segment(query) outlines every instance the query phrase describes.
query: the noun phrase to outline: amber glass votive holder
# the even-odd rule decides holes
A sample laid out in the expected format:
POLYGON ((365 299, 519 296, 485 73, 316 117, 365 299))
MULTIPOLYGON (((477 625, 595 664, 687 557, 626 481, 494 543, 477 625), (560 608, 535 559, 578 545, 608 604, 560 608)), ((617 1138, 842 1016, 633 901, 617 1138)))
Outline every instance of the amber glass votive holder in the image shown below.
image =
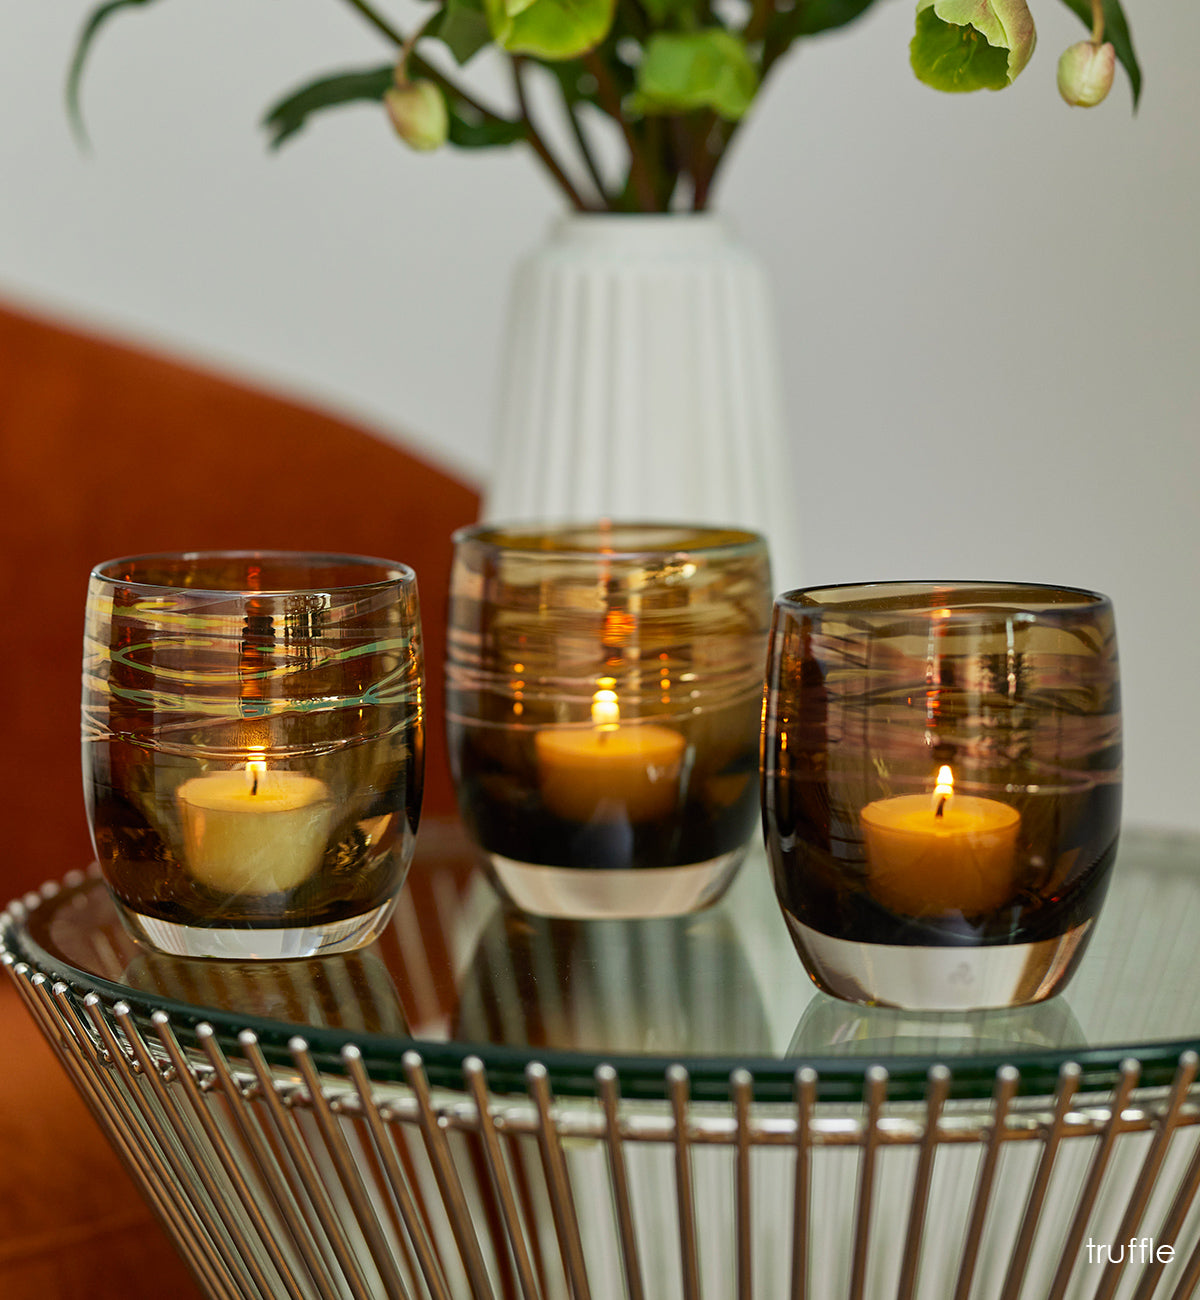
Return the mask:
POLYGON ((411 860, 420 808, 423 773, 423 673, 417 587, 413 570, 401 564, 355 556, 212 552, 139 556, 102 563, 91 574, 88 594, 83 679, 83 767, 87 809, 99 865, 124 923, 135 937, 177 957, 277 960, 345 951, 372 941, 386 923, 411 860))
POLYGON ((743 530, 661 524, 603 523, 472 527, 456 534, 451 586, 447 675, 447 729, 452 770, 464 821, 501 896, 527 914, 582 918, 668 916, 695 911, 721 896, 740 864, 757 820, 757 738, 761 713, 761 680, 772 597, 764 538, 743 530))
POLYGON ((839 585, 789 592, 776 600, 769 650, 763 732, 763 817, 776 893, 789 931, 812 980, 824 991, 852 1001, 921 1011, 1018 1006, 1041 1001, 1061 990, 1080 960, 1103 902, 1118 843, 1121 795, 1121 721, 1115 624, 1110 601, 1097 593, 1067 588, 991 582, 839 585))

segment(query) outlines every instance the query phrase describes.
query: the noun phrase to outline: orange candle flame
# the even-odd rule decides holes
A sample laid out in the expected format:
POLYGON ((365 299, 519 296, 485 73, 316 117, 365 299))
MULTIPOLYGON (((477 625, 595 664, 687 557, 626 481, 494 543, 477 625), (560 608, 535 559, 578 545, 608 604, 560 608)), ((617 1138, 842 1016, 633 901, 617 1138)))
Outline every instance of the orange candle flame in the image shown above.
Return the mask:
POLYGON ((267 771, 267 764, 259 759, 246 762, 246 774, 248 790, 251 795, 257 795, 260 775, 267 771))
POLYGON ((949 765, 942 765, 938 771, 933 798, 935 817, 942 818, 953 796, 953 773, 949 765))

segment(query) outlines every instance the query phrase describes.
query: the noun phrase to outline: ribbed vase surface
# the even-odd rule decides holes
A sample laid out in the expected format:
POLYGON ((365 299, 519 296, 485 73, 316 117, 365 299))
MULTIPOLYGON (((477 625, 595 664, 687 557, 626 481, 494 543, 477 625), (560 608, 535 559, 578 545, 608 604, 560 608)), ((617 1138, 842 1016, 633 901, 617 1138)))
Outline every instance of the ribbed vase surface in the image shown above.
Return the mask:
POLYGON ((523 261, 515 273, 503 354, 495 464, 484 512, 492 520, 614 517, 733 524, 766 532, 777 576, 793 585, 800 568, 795 493, 783 421, 777 337, 764 270, 718 216, 580 214, 558 220, 546 242, 523 261))

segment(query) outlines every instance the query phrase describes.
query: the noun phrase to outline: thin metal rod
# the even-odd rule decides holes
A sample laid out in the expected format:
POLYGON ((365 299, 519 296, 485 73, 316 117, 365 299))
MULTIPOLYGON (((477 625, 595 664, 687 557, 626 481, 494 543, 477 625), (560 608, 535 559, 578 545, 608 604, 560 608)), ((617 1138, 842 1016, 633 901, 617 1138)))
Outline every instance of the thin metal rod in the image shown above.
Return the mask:
MULTIPOLYGON (((1200 1185, 1200 1145, 1196 1145, 1186 1170, 1178 1186, 1170 1207, 1160 1230, 1163 1243, 1174 1245, 1178 1238, 1200 1185)), ((1156 1260, 1144 1269, 1139 1285, 1131 1300, 1151 1300, 1166 1263, 1156 1260)), ((1183 1274, 1187 1278, 1194 1264, 1200 1269, 1200 1243, 1183 1274)), ((1183 1297, 1189 1293, 1176 1291, 1177 1296, 1183 1297)), ((1200 1281, 1199 1272, 1193 1281, 1200 1281)))
POLYGON ((1056 1090, 1053 1116, 1049 1125, 1044 1131, 1042 1150, 1005 1278, 1000 1300, 1018 1300, 1060 1144, 1066 1133, 1070 1108, 1079 1085, 1081 1070, 1077 1064, 1067 1063, 1060 1068, 1056 1090))
POLYGON ((296 1199, 273 1151, 250 1112, 250 1103, 235 1079, 210 1025, 203 1023, 196 1026, 197 1037, 250 1152, 284 1226, 303 1262, 314 1285, 325 1294, 333 1294, 336 1288, 335 1279, 324 1258, 317 1249, 313 1236, 297 1205, 296 1199))
POLYGON ((1046 1300, 1063 1300, 1073 1270, 1078 1258, 1082 1240, 1116 1141, 1124 1127, 1123 1113, 1140 1074, 1140 1064, 1135 1060, 1130 1059, 1121 1063, 1119 1080, 1112 1097, 1109 1118, 1094 1154, 1070 1229, 1063 1246, 1060 1262, 1046 1300))
POLYGON ((360 1268, 333 1207, 321 1176, 315 1166, 297 1122, 285 1106, 276 1086, 276 1081, 252 1031, 242 1031, 238 1037, 239 1044, 258 1082, 276 1133, 291 1161, 345 1281, 355 1300, 373 1300, 370 1287, 360 1268))
MULTIPOLYGON (((1140 1225, 1180 1117, 1180 1113, 1196 1076, 1200 1060, 1195 1052, 1188 1051, 1181 1055, 1173 1081, 1166 1108, 1158 1118, 1156 1135, 1136 1180, 1126 1209, 1115 1237, 1118 1243, 1132 1240, 1140 1225)), ((1109 1260, 1093 1300, 1111 1300, 1117 1289, 1125 1260, 1131 1258, 1132 1252, 1122 1252, 1120 1261, 1113 1261, 1110 1250, 1109 1260)))
POLYGON ((355 1045, 348 1045, 342 1049, 342 1057, 360 1100, 369 1131, 397 1204, 398 1210, 414 1250, 432 1300, 450 1300, 450 1295, 437 1258, 427 1236, 394 1145, 387 1130, 374 1098, 371 1082, 363 1063, 360 1050, 355 1045))
MULTIPOLYGON (((182 1090, 257 1236, 266 1250, 288 1296, 302 1300, 303 1293, 286 1258, 277 1243, 272 1225, 268 1223, 258 1203, 258 1193, 248 1184, 241 1165, 215 1121, 200 1091, 194 1072, 170 1026, 169 1019, 164 1012, 156 1011, 151 1018, 159 1039, 175 1069, 176 1083, 182 1090)), ((275 1294, 276 1286, 259 1268, 239 1223, 233 1214, 225 1213, 224 1218, 236 1248, 245 1254, 255 1282, 264 1296, 275 1294)), ((224 1203, 218 1189, 214 1202, 219 1208, 224 1203)))
POLYGON ((811 1180, 812 1119, 816 1101, 818 1082, 817 1072, 810 1067, 801 1067, 794 1076, 794 1093, 796 1113, 795 1145, 796 1149, 793 1210, 791 1300, 806 1300, 808 1287, 811 1180))
POLYGON ((409 1084, 418 1103, 418 1120, 432 1169, 446 1208, 451 1227, 475 1300, 493 1300, 494 1295, 464 1192, 448 1147, 446 1136, 439 1123, 421 1058, 416 1052, 410 1051, 403 1054, 402 1063, 409 1084))
POLYGON ((951 1072, 943 1065, 933 1065, 927 1074, 925 1135, 922 1140, 913 1185, 913 1196, 909 1215, 896 1300, 912 1300, 918 1278, 922 1241, 934 1161, 940 1135, 938 1126, 951 1084, 951 1072))
POLYGON ((851 1300, 863 1300, 867 1270, 876 1156, 879 1140, 879 1117, 886 1095, 888 1077, 887 1070, 877 1064, 867 1068, 865 1079, 865 1096, 867 1107, 867 1117, 863 1135, 851 1278, 849 1294, 851 1300))
POLYGON ((751 1194, 751 1149, 750 1112, 753 1094, 753 1078, 749 1071, 739 1068, 731 1072, 730 1085, 736 1127, 735 1136, 735 1221, 737 1245, 737 1274, 738 1300, 753 1300, 753 1228, 751 1194))
MULTIPOLYGON (((406 1181, 421 1224, 443 1280, 448 1278, 448 1267, 441 1241, 436 1228, 443 1222, 443 1205, 440 1199, 436 1204, 432 1203, 426 1187, 423 1182, 412 1148, 409 1120, 389 1122, 389 1133, 398 1163, 406 1181)), ((424 1151, 424 1139, 422 1135, 421 1146, 424 1151)))
POLYGON ((46 975, 38 973, 24 979, 30 968, 23 962, 13 968, 19 995, 69 1077, 130 1174, 160 1218, 169 1223, 173 1201, 165 1190, 173 1184, 169 1174, 163 1175, 161 1164, 148 1167, 136 1158, 144 1145, 134 1112, 120 1095, 112 1072, 98 1059, 92 1039, 69 1000, 67 985, 57 981, 50 991, 46 975))
POLYGON ((538 1113, 538 1140, 562 1262, 575 1300, 591 1300, 578 1222, 566 1163, 552 1113, 548 1076, 545 1067, 535 1062, 527 1067, 525 1073, 527 1089, 538 1113))
POLYGON ((312 1109, 327 1149, 369 1250, 383 1286, 389 1300, 409 1300, 408 1291, 399 1273, 394 1256, 363 1181, 333 1112, 305 1040, 294 1036, 289 1042, 289 1052, 307 1088, 312 1109))
POLYGON ((676 1189, 683 1288, 684 1300, 701 1300, 700 1276, 688 1123, 688 1108, 690 1089, 690 1080, 687 1070, 682 1065, 671 1065, 666 1072, 666 1081, 674 1122, 676 1189))
POLYGON ((493 1117, 490 1110, 485 1068, 480 1058, 471 1055, 463 1063, 464 1080, 477 1108, 479 1128, 486 1165, 500 1206, 509 1245, 524 1300, 538 1300, 539 1295, 514 1193, 493 1117))
POLYGON ((991 1109, 991 1130, 980 1164, 975 1193, 954 1294, 954 1300, 968 1300, 978 1258, 978 1254, 1002 1146, 1005 1139, 1008 1110, 1019 1083, 1019 1073, 1014 1067, 1005 1065, 997 1070, 991 1109))
POLYGON ((1172 1294, 1171 1300, 1194 1300, 1197 1288, 1200 1284, 1200 1241, 1193 1250, 1172 1294))
MULTIPOLYGON (((533 1266, 543 1293, 549 1296, 554 1289, 550 1281, 548 1253, 538 1226, 543 1217, 536 1203, 533 1170, 540 1169, 540 1157, 525 1139, 510 1128, 505 1131, 504 1140, 518 1203, 522 1214, 531 1251, 533 1266)), ((536 1148, 536 1123, 532 1133, 536 1148)))
POLYGON ((132 1059, 140 1068, 162 1113, 167 1117, 207 1202, 196 1196, 192 1197, 215 1240, 223 1246, 220 1230, 223 1226, 233 1250, 226 1258, 231 1274, 242 1292, 250 1299, 271 1295, 271 1283, 266 1277, 237 1216, 224 1214, 226 1207, 225 1189, 220 1186, 214 1176, 211 1162, 175 1102, 161 1071, 134 1021, 128 1004, 119 1000, 112 1008, 112 1013, 130 1047, 132 1059))
MULTIPOLYGON (((16 980, 19 994, 56 1056, 98 1123, 108 1136, 122 1162, 150 1200, 157 1213, 164 1214, 173 1203, 170 1197, 163 1194, 163 1188, 172 1186, 171 1175, 161 1175, 161 1167, 148 1169, 135 1158, 143 1145, 136 1114, 120 1094, 112 1071, 100 1061, 91 1037, 70 1001, 68 986, 58 981, 48 990, 48 978, 37 972, 27 980, 16 980)), ((26 974, 30 968, 23 962, 14 967, 16 974, 26 974)))
POLYGON ((219 1249, 219 1234, 214 1234, 212 1222, 199 1204, 195 1191, 195 1172, 190 1163, 182 1160, 171 1135, 139 1086, 134 1062, 119 1044, 97 994, 87 994, 84 999, 84 1010, 100 1038, 112 1066, 124 1084, 123 1093, 136 1109, 143 1140, 148 1140, 148 1148, 161 1155, 169 1167, 168 1177, 174 1186, 173 1208, 180 1217, 184 1231, 194 1236, 196 1252, 206 1252, 210 1263, 205 1275, 205 1284, 213 1295, 234 1300, 246 1293, 229 1268, 229 1262, 219 1249))
POLYGON ((70 998, 67 985, 59 981, 47 993, 45 976, 37 973, 30 982, 38 992, 38 1003, 29 1003, 72 1080, 91 1105, 93 1113, 129 1173, 200 1285, 220 1286, 211 1258, 211 1245, 206 1234, 198 1235, 188 1223, 186 1206, 181 1216, 179 1184, 151 1143, 147 1143, 145 1126, 124 1092, 116 1066, 110 1068, 101 1061, 92 1037, 70 998))
POLYGON ((603 1064, 597 1067, 594 1075, 597 1095, 605 1115, 605 1138, 628 1300, 645 1300, 637 1237, 619 1116, 619 1082, 616 1070, 611 1065, 603 1064))

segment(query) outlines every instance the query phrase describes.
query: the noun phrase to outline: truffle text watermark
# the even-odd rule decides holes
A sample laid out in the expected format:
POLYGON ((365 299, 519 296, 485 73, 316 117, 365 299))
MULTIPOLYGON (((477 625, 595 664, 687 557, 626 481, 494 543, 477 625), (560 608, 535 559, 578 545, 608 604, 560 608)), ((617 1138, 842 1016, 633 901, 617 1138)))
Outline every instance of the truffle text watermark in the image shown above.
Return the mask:
POLYGON ((1116 1246, 1105 1243, 1098 1243, 1089 1237, 1086 1246, 1088 1263, 1121 1263, 1126 1262, 1148 1264, 1155 1263, 1166 1264, 1174 1258, 1174 1248, 1169 1245, 1157 1245, 1152 1237, 1133 1238, 1116 1246))

